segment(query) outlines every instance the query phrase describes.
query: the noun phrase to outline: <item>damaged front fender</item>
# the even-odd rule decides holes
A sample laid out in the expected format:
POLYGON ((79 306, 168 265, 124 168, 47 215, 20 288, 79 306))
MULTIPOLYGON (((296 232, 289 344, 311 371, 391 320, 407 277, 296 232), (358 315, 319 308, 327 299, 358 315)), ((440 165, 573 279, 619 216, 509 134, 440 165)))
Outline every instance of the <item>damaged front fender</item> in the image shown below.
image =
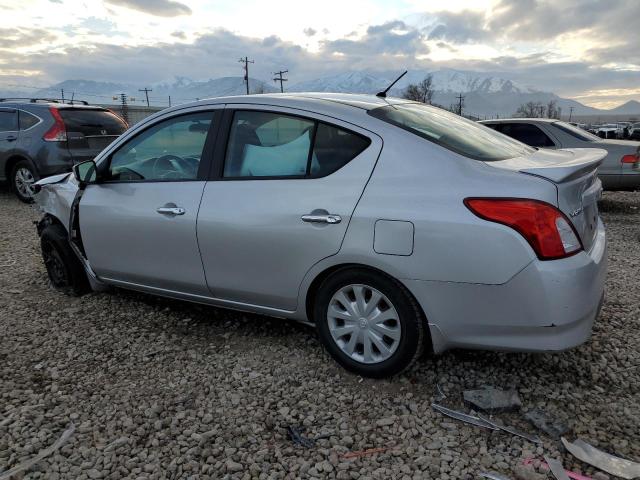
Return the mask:
POLYGON ((71 216, 72 206, 78 191, 79 187, 72 175, 67 173, 45 178, 36 183, 36 192, 34 196, 35 201, 42 213, 55 217, 68 231, 69 227, 69 221, 71 216))

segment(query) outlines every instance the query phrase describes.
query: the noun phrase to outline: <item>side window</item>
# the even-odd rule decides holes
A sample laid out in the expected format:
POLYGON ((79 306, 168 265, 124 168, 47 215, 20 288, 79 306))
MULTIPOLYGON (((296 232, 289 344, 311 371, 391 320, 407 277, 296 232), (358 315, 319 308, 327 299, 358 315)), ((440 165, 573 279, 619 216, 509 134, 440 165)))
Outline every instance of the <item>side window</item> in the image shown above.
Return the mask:
POLYGON ((3 110, 5 111, 0 111, 0 132, 9 132, 18 130, 17 119, 17 112, 15 111, 3 110))
POLYGON ((328 124, 320 123, 317 129, 314 146, 310 172, 312 176, 326 176, 341 168, 358 155, 369 146, 370 142, 368 138, 362 136, 328 124))
POLYGON ((234 115, 228 143, 224 169, 224 177, 264 177, 285 176, 298 177, 306 175, 310 149, 315 126, 315 122, 297 117, 276 113, 252 111, 237 111, 234 115))
POLYGON ((308 119, 278 113, 251 111, 237 111, 234 115, 228 143, 223 176, 228 178, 247 177, 290 177, 294 178, 326 176, 336 171, 358 155, 370 145, 370 139, 338 127, 308 119))
POLYGON ((211 125, 214 112, 205 112, 179 116, 163 121, 144 131, 127 142, 112 155, 109 167, 108 180, 115 181, 163 181, 196 180, 207 136, 211 125))
POLYGON ((554 147, 555 145, 553 141, 538 127, 532 124, 520 123, 514 123, 508 124, 502 124, 501 132, 526 144, 535 147, 554 147))
POLYGON ((19 126, 20 130, 26 130, 34 126, 40 121, 39 118, 29 113, 23 111, 19 111, 19 126))

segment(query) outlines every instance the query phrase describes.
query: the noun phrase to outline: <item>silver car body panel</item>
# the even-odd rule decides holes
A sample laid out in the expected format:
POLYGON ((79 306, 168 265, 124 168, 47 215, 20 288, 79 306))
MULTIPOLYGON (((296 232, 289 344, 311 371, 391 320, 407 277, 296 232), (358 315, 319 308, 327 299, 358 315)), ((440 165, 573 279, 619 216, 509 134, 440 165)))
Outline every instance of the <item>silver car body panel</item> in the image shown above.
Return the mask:
MULTIPOLYGON (((605 155, 602 151, 537 152, 538 161, 523 157, 502 162, 483 162, 466 158, 367 114, 366 109, 402 101, 355 95, 310 94, 306 95, 263 95, 206 100, 161 111, 126 132, 95 159, 98 164, 147 126, 180 113, 228 107, 274 110, 308 116, 359 132, 372 140, 370 147, 335 173, 318 179, 227 180, 155 183, 88 185, 80 202, 80 225, 88 262, 101 282, 170 297, 309 322, 308 299, 315 281, 328 270, 356 265, 377 269, 397 279, 412 293, 425 313, 436 353, 454 347, 491 348, 509 350, 559 350, 579 344, 588 337, 603 294, 606 269, 606 240, 596 209, 595 231, 591 233, 573 217, 586 250, 562 260, 540 261, 526 240, 512 228, 480 219, 462 203, 466 197, 505 197, 534 198, 560 207, 568 216, 580 202, 595 203, 600 187, 594 179, 595 165, 605 155), (340 223, 319 225, 302 221, 300 217, 320 209, 343 218, 340 223), (185 216, 165 217, 155 210, 170 202, 185 208, 185 216)), ((57 184, 44 185, 36 198, 46 211, 68 225, 69 209, 78 187, 71 176, 57 184)))

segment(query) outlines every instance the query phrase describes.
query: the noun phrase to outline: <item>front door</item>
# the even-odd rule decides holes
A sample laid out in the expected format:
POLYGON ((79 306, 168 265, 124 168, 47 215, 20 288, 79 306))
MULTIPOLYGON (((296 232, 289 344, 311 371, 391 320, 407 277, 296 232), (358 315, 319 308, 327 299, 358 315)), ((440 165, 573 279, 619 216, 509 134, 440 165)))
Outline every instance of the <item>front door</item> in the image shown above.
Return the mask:
POLYGON ((261 110, 247 110, 241 109, 226 112, 232 118, 227 132, 220 134, 221 138, 228 138, 223 166, 219 167, 218 176, 206 185, 198 219, 198 237, 208 285, 214 297, 241 304, 251 304, 292 311, 296 309, 298 290, 304 276, 315 263, 338 252, 353 212, 377 160, 382 144, 380 138, 371 133, 343 123, 296 115, 294 110, 271 111, 261 110))
POLYGON ((17 111, 13 109, 0 109, 0 180, 7 178, 12 172, 6 172, 6 163, 13 153, 15 148, 16 142, 18 138, 18 118, 17 111))
POLYGON ((210 153, 218 117, 212 110, 164 118, 123 143, 107 160, 99 165, 100 183, 88 185, 80 201, 79 218, 82 241, 90 264, 97 276, 108 282, 199 295, 208 295, 196 234, 196 219, 209 167, 210 153))

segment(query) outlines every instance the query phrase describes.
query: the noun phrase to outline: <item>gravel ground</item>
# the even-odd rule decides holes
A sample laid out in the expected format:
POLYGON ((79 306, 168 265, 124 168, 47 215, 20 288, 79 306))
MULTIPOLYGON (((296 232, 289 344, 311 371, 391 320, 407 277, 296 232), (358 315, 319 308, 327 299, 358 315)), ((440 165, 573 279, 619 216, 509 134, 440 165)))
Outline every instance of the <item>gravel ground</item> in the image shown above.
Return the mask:
MULTIPOLYGON (((510 478, 534 479, 551 477, 538 460, 524 467, 523 460, 545 454, 563 459, 565 467, 601 479, 610 478, 561 451, 559 441, 543 435, 543 447, 502 432, 490 432, 443 417, 431 409, 438 383, 446 396, 443 405, 463 410, 462 391, 487 385, 518 390, 525 411, 538 407, 569 424, 576 435, 605 450, 640 462, 640 228, 640 193, 606 193, 601 205, 610 240, 607 299, 590 342, 568 353, 538 355, 459 351, 419 361, 408 373, 387 381, 364 380, 342 370, 324 352, 311 329, 289 322, 195 305, 118 290, 75 298, 63 296, 48 286, 33 222, 40 217, 33 208, 16 201, 4 188, 0 193, 0 474, 53 444, 71 423, 76 427, 67 443, 23 474, 25 478, 340 478, 477 478, 480 471, 494 470, 510 478), (302 426, 306 437, 326 436, 309 449, 295 444, 286 436, 288 425, 302 426), (345 453, 375 448, 385 451, 356 458, 344 458, 345 453)), ((531 433, 537 432, 519 413, 499 414, 497 418, 531 433)))

